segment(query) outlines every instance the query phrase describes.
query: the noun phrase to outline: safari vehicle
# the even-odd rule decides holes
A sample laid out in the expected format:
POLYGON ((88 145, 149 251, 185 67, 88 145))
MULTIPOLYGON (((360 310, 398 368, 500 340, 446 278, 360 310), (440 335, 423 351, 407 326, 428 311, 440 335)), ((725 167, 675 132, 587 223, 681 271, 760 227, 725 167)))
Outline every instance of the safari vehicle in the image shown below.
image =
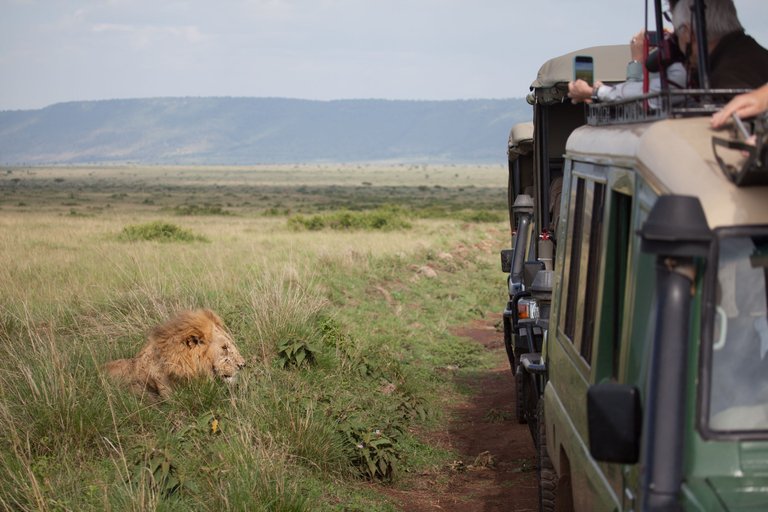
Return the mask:
MULTIPOLYGON (((733 131, 713 132, 709 126, 709 115, 739 91, 690 90, 610 104, 570 105, 566 97, 567 82, 573 78, 573 54, 592 55, 598 79, 607 61, 600 48, 588 48, 546 62, 532 87, 534 108, 534 232, 555 226, 554 284, 551 311, 536 369, 544 386, 536 417, 540 509, 545 510, 700 510, 705 511, 768 510, 768 155, 768 122, 763 116, 749 124, 758 142, 749 144, 733 131), (563 178, 560 212, 550 216, 548 188, 560 171, 563 178)), ((661 29, 661 1, 656 0, 657 27, 661 29)), ((624 63, 630 51, 623 47, 624 63)))
POLYGON ((565 144, 568 134, 585 123, 584 107, 563 101, 568 87, 559 79, 573 73, 574 56, 585 54, 595 56, 598 65, 594 76, 604 82, 621 81, 625 75, 628 46, 617 45, 589 48, 548 61, 540 70, 528 99, 533 108, 534 122, 515 125, 510 132, 508 147, 508 200, 512 247, 501 251, 502 271, 506 273, 509 297, 503 313, 504 340, 510 364, 516 383, 516 415, 519 423, 528 423, 535 443, 537 439, 537 406, 546 379, 540 355, 544 333, 548 327, 553 275, 553 262, 557 241, 554 235, 560 209, 560 192, 562 185, 565 144))

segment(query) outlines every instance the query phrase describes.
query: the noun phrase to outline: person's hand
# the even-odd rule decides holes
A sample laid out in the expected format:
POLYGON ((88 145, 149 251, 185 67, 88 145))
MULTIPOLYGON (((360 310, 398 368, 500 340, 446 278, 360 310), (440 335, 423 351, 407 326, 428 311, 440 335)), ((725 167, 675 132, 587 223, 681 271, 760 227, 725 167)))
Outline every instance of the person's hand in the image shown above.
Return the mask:
POLYGON ((646 31, 642 30, 634 35, 630 42, 631 55, 631 59, 635 61, 644 62, 644 48, 645 32, 646 31))
POLYGON ((577 80, 569 82, 568 87, 568 97, 572 99, 573 103, 578 103, 584 101, 591 102, 593 87, 585 81, 581 79, 577 79, 577 80))
POLYGON ((739 95, 735 97, 719 111, 714 114, 711 119, 711 127, 718 128, 726 124, 734 113, 740 118, 744 118, 754 116, 768 110, 768 83, 762 87, 753 91, 739 95))

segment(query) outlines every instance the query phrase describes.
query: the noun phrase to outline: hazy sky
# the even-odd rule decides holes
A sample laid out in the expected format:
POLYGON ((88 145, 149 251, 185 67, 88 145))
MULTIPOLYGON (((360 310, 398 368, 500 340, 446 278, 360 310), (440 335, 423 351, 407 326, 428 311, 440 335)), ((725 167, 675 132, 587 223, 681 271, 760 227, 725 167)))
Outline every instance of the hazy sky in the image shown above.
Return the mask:
MULTIPOLYGON (((0 110, 39 108, 61 101, 170 96, 263 96, 317 99, 366 98, 407 99, 447 99, 523 97, 544 60, 582 47, 626 42, 644 23, 644 2, 640 0, 83 0, 0 0, 0 110)), ((748 32, 768 48, 768 0, 734 0, 748 32)))

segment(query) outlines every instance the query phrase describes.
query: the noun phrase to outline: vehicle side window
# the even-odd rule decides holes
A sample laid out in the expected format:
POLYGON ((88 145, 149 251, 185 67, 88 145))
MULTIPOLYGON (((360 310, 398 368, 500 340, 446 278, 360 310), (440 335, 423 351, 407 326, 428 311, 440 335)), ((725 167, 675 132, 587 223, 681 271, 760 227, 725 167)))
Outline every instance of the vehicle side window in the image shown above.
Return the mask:
POLYGON ((595 334, 599 344, 596 349, 597 354, 593 355, 596 379, 610 378, 615 380, 619 379, 621 339, 624 323, 625 297, 627 293, 627 271, 630 258, 632 201, 632 196, 613 190, 608 190, 606 198, 606 210, 605 221, 608 225, 603 268, 604 275, 602 293, 602 303, 596 308, 601 314, 594 316, 600 318, 600 324, 597 328, 599 334, 595 334))
POLYGON ((603 214, 605 199, 605 185, 601 183, 594 183, 593 201, 591 211, 591 218, 589 230, 588 249, 589 247, 586 281, 586 285, 584 306, 583 327, 580 352, 586 363, 591 364, 593 341, 595 330, 595 325, 598 283, 601 269, 603 214))
POLYGON ((568 280, 564 319, 562 326, 564 334, 573 342, 575 341, 576 322, 579 284, 580 257, 582 244, 584 209, 585 182, 584 178, 575 178, 576 186, 572 188, 574 194, 572 216, 570 220, 570 249, 568 271, 568 280))

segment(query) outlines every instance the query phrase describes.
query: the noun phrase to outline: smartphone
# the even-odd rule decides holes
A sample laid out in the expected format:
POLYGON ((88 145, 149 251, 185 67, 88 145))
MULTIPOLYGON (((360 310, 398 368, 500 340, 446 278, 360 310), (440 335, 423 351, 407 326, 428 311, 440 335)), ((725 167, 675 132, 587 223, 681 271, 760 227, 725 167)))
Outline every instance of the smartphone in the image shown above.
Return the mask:
POLYGON ((594 83, 594 67, 593 58, 590 56, 582 56, 578 55, 574 57, 574 80, 581 79, 591 85, 594 83))

